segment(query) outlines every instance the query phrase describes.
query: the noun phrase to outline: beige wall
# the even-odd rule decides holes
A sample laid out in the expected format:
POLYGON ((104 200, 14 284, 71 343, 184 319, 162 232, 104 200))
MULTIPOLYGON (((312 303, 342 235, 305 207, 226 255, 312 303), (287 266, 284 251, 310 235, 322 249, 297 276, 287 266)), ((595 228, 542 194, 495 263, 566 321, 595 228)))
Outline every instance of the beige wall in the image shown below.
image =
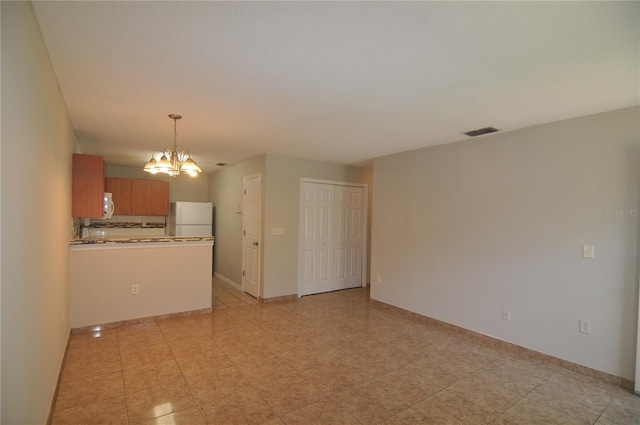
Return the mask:
POLYGON ((371 175, 370 170, 363 168, 271 155, 267 155, 267 179, 263 181, 265 189, 265 199, 263 243, 264 250, 263 297, 268 298, 294 294, 298 294, 298 268, 300 197, 300 179, 305 178, 369 184, 371 175), (272 236, 270 231, 271 227, 285 227, 285 236, 272 236))
POLYGON ((264 204, 264 189, 266 157, 260 156, 235 165, 226 167, 209 175, 209 201, 213 202, 214 212, 214 234, 215 238, 214 251, 214 272, 238 285, 242 285, 242 214, 236 213, 242 208, 243 196, 243 177, 259 173, 262 175, 263 193, 262 201, 264 204))
POLYGON ((640 146, 638 124, 640 110, 636 107, 519 130, 375 159, 371 275, 382 274, 382 283, 372 282, 371 298, 624 378, 633 380, 638 298, 638 191, 640 146), (595 244, 595 259, 582 259, 582 244, 595 244), (591 335, 578 333, 579 319, 591 320, 591 335), (502 309, 511 309, 512 320, 508 322, 501 319, 502 309))
POLYGON ((2 424, 42 424, 46 421, 58 377, 69 332, 69 296, 68 241, 71 234, 71 158, 76 139, 30 2, 1 2, 1 53, 2 57, 1 74, 1 138, 2 142, 1 177, 2 256, 1 263, 1 370, 2 424))
POLYGON ((139 167, 135 167, 107 164, 105 172, 106 177, 115 177, 133 179, 143 179, 168 181, 170 185, 170 202, 182 201, 197 202, 208 202, 208 179, 207 175, 200 175, 196 177, 191 177, 187 175, 181 175, 174 177, 155 175, 147 173, 142 170, 143 164, 139 167))

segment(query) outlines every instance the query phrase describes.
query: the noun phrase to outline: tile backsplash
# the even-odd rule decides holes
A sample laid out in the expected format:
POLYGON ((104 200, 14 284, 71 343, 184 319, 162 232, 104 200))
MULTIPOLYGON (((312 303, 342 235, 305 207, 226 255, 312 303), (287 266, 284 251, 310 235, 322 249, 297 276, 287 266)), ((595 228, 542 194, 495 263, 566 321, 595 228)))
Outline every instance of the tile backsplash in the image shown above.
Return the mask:
MULTIPOLYGON (((109 220, 103 220, 97 219, 89 220, 88 233, 88 237, 93 238, 135 237, 138 236, 162 236, 166 234, 166 216, 142 216, 120 215, 115 215, 109 220)), ((73 238, 81 237, 82 231, 82 227, 85 221, 83 220, 74 221, 73 238)))
POLYGON ((114 215, 111 220, 98 220, 92 221, 90 227, 95 228, 164 228, 166 223, 166 216, 140 216, 118 215, 114 215))
POLYGON ((111 238, 128 237, 151 236, 165 236, 165 228, 89 228, 89 238, 111 238))

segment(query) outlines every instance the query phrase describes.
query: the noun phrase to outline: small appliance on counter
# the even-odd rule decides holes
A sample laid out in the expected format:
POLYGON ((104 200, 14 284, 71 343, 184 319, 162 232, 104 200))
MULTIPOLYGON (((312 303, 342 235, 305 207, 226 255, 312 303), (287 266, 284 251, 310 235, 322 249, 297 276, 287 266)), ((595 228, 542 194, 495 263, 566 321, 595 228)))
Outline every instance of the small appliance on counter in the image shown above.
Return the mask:
POLYGON ((115 210, 115 206, 112 199, 112 193, 106 192, 104 192, 103 201, 103 215, 102 219, 111 219, 115 210))
POLYGON ((170 207, 169 230, 171 236, 211 236, 212 232, 213 210, 212 203, 192 202, 173 202, 170 207))
POLYGON ((86 218, 85 217, 82 221, 81 228, 81 233, 80 237, 83 239, 85 239, 89 237, 89 233, 90 219, 86 218))

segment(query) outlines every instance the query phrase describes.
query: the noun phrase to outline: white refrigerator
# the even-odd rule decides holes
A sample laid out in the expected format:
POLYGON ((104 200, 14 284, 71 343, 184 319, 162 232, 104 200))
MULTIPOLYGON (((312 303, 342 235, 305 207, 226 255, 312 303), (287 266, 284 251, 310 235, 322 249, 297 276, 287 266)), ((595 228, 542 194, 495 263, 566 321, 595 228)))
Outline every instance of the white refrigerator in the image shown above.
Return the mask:
POLYGON ((212 236, 212 230, 213 210, 212 203, 192 202, 175 202, 171 204, 169 222, 169 231, 171 236, 179 236, 183 237, 194 236, 212 236))

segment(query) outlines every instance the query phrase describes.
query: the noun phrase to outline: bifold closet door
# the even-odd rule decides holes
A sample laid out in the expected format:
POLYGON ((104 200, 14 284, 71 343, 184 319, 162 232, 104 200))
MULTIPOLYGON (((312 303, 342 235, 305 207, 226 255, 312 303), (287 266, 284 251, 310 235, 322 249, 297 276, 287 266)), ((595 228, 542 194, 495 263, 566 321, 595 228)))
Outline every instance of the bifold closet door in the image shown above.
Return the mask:
POLYGON ((328 184, 303 182, 301 188, 301 214, 302 226, 300 261, 301 273, 301 295, 305 295, 361 286, 362 278, 363 237, 362 232, 363 188, 328 184))
POLYGON ((334 216, 336 249, 336 275, 334 283, 334 289, 344 289, 362 286, 363 241, 362 226, 363 202, 363 187, 335 186, 334 191, 335 212, 334 216))
POLYGON ((302 188, 302 250, 301 254, 302 278, 302 295, 325 292, 333 290, 334 260, 332 261, 334 237, 332 237, 334 200, 334 185, 329 185, 304 182, 302 188))

